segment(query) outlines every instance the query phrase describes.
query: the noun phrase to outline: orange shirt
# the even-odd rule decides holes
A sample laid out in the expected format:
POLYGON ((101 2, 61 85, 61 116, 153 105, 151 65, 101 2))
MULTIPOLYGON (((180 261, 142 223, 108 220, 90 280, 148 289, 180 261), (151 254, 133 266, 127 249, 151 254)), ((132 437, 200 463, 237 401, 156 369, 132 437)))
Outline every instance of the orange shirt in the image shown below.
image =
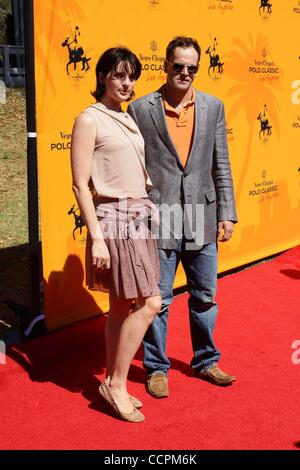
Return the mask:
POLYGON ((193 89, 191 100, 186 103, 179 114, 172 106, 168 104, 165 98, 163 97, 165 112, 166 122, 169 134, 175 146, 183 167, 185 167, 190 151, 192 142, 194 125, 195 107, 195 93, 193 89))

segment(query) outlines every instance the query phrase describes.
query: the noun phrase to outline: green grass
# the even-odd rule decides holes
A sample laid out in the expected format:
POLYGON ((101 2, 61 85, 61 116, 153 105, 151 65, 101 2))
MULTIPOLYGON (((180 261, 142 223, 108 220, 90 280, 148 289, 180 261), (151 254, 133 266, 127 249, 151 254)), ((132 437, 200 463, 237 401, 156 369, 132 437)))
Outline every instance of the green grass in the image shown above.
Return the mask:
POLYGON ((7 99, 6 104, 0 104, 0 164, 1 168, 0 175, 0 249, 21 244, 27 243, 28 238, 27 217, 27 186, 26 131, 25 98, 25 93, 23 89, 7 89, 7 99))
POLYGON ((23 306, 29 306, 29 274, 28 241, 27 192, 27 169, 25 93, 23 89, 6 89, 6 104, 0 104, 0 225, 0 335, 13 330, 20 325, 20 317, 13 312, 4 302, 8 300, 23 306))

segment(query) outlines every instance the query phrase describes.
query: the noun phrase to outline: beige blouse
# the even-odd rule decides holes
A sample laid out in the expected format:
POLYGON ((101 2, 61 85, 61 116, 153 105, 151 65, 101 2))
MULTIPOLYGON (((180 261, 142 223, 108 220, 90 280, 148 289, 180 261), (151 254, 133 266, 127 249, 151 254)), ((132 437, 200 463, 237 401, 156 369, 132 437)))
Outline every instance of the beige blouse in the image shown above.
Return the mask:
POLYGON ((91 177, 94 189, 98 196, 117 198, 143 198, 147 197, 147 190, 153 186, 145 167, 144 145, 144 141, 140 132, 135 122, 128 113, 114 111, 110 110, 102 103, 96 103, 83 111, 93 117, 95 121, 97 131, 96 140, 92 163, 91 177))

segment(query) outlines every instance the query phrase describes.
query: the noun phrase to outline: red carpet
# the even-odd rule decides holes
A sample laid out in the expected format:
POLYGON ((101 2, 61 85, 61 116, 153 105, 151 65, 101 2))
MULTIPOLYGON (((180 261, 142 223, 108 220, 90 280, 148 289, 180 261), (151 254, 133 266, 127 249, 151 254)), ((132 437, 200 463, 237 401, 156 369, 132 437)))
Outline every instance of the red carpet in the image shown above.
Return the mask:
POLYGON ((170 398, 156 401, 146 393, 140 353, 131 368, 129 390, 143 400, 146 422, 139 424, 125 423, 114 418, 107 406, 98 395, 97 389, 104 370, 103 317, 81 322, 59 331, 12 347, 6 365, 0 365, 1 414, 0 427, 0 449, 239 449, 296 449, 300 447, 300 417, 299 410, 300 364, 292 364, 292 343, 300 337, 300 246, 270 261, 220 279, 218 291, 219 311, 215 339, 223 354, 221 365, 225 370, 236 375, 238 380, 232 387, 220 388, 193 377, 188 365, 191 353, 187 315, 187 295, 181 295, 176 298, 171 312, 168 351, 172 361, 170 376, 170 398))

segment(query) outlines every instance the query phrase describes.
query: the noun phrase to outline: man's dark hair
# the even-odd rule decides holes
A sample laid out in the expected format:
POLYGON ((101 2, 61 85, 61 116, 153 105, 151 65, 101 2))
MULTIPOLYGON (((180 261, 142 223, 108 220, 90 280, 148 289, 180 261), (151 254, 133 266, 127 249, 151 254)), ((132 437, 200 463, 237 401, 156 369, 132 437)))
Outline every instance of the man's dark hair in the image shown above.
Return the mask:
POLYGON ((96 90, 91 93, 98 102, 105 92, 105 85, 100 82, 99 76, 100 72, 105 77, 113 70, 115 71, 120 63, 124 63, 124 68, 129 75, 136 80, 140 77, 141 73, 141 64, 139 60, 135 54, 127 48, 123 47, 115 47, 107 50, 101 55, 96 66, 96 90))
POLYGON ((194 48, 198 54, 198 62, 200 59, 201 53, 201 49, 199 44, 198 44, 197 40, 190 37, 180 36, 176 36, 168 45, 166 51, 166 59, 171 62, 172 55, 175 49, 175 48, 179 47, 184 48, 194 47, 194 48))

